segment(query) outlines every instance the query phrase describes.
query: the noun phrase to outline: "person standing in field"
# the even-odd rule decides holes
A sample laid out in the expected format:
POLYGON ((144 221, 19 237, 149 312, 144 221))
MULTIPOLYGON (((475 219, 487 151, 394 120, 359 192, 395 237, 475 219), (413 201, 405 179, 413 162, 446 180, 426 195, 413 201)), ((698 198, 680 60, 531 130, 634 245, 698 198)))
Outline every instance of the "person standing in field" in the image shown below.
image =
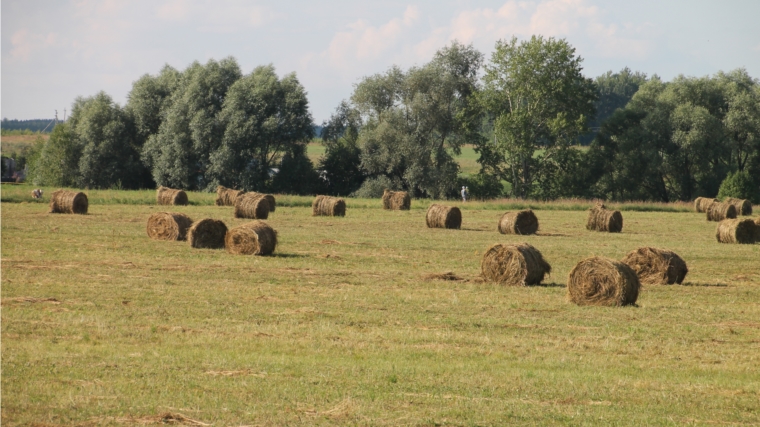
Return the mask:
POLYGON ((462 201, 465 202, 466 202, 467 194, 466 187, 464 186, 462 186, 461 193, 462 201))

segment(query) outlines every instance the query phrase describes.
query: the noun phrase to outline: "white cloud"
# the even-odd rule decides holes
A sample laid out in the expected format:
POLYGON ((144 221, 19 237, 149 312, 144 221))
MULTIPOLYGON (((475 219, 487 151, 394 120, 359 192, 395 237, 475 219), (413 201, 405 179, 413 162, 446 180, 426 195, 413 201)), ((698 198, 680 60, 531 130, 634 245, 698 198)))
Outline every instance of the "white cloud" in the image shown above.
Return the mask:
POLYGON ((15 31, 11 38, 12 49, 10 51, 10 56, 11 60, 24 62, 28 61, 35 52, 56 45, 59 37, 54 33, 40 34, 42 33, 31 33, 25 28, 15 31))

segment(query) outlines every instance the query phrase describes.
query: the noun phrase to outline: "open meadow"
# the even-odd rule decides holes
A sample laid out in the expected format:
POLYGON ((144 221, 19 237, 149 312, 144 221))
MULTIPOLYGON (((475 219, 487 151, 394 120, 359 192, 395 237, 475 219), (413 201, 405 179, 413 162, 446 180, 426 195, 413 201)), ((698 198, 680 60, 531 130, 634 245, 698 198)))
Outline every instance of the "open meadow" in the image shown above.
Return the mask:
POLYGON ((232 255, 223 250, 194 250, 185 242, 153 241, 146 236, 146 218, 156 211, 180 211, 194 219, 221 218, 230 228, 250 220, 233 219, 233 208, 213 206, 214 194, 189 192, 191 206, 155 206, 155 191, 87 191, 90 203, 88 215, 48 214, 49 188, 42 203, 30 200, 31 185, 2 186, 2 425, 121 425, 175 423, 190 425, 398 425, 431 426, 542 425, 754 425, 760 424, 760 245, 717 244, 715 226, 685 204, 612 204, 624 212, 623 232, 615 234, 586 231, 587 202, 528 203, 516 201, 450 202, 463 208, 462 230, 426 229, 426 201, 413 200, 411 211, 383 211, 380 200, 347 199, 347 217, 311 217, 310 197, 277 196, 278 205, 267 221, 280 235, 274 257, 232 255), (566 300, 566 276, 578 261, 593 254, 619 259, 640 245, 672 249, 689 264, 684 285, 644 286, 635 307, 577 307, 566 300), (506 287, 479 281, 481 257, 490 244, 528 242, 541 251, 553 270, 542 286, 506 287), (499 235, 495 225, 505 209, 532 206, 540 222, 538 236, 499 235), (462 280, 436 280, 425 276, 448 272, 462 280))

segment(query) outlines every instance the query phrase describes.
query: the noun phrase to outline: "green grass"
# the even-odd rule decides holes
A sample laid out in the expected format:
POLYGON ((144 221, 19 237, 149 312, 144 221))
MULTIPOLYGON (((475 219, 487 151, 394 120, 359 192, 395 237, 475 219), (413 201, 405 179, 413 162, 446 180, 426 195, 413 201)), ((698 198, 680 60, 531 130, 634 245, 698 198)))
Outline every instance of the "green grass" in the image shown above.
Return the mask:
MULTIPOLYGON (((538 213, 541 229, 537 236, 502 236, 495 231, 501 208, 484 203, 467 203, 462 230, 433 230, 425 228, 423 203, 415 200, 411 212, 382 211, 379 200, 350 200, 346 218, 311 217, 306 198, 278 196, 278 208, 268 221, 278 232, 280 243, 274 257, 234 256, 220 250, 192 250, 186 243, 150 241, 144 229, 149 214, 166 208, 152 205, 152 192, 88 192, 92 201, 88 215, 52 215, 43 203, 5 202, 6 192, 27 190, 26 186, 2 187, 2 425, 129 425, 158 420, 157 415, 168 412, 220 426, 225 425, 747 425, 760 423, 760 278, 760 245, 719 245, 714 238, 715 225, 694 212, 626 212, 623 232, 618 235, 585 231, 585 211, 544 209, 538 213), (590 254, 617 258, 643 244, 673 249, 687 261, 690 271, 684 286, 646 286, 635 308, 576 307, 566 301, 565 279, 576 262, 590 254), (554 269, 543 287, 509 288, 478 282, 480 256, 493 242, 528 242, 539 248, 554 269), (424 281, 424 275, 450 271, 466 281, 424 281)), ((213 195, 189 194, 198 205, 170 208, 195 218, 216 217, 231 227, 246 221, 232 218, 232 208, 206 204, 213 195)))

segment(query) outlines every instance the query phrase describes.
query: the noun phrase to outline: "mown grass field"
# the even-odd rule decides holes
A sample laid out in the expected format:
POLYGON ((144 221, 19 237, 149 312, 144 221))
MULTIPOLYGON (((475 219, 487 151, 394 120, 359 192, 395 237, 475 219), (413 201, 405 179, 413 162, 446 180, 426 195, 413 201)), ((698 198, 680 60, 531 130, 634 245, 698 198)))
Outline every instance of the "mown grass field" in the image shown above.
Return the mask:
MULTIPOLYGON (((47 214, 47 204, 27 201, 31 186, 2 186, 2 425, 126 425, 159 423, 166 412, 216 426, 271 425, 750 425, 760 423, 760 245, 720 245, 714 239, 715 225, 680 205, 626 205, 622 234, 588 232, 581 201, 534 204, 541 228, 537 236, 506 236, 496 233, 496 220, 512 201, 464 204, 462 230, 433 230, 425 228, 425 202, 414 200, 411 212, 382 211, 379 200, 349 200, 346 218, 310 217, 309 198, 282 195, 268 222, 279 232, 280 245, 273 257, 233 256, 221 250, 192 250, 185 242, 150 241, 144 231, 149 214, 168 208, 153 205, 153 192, 89 191, 91 206, 87 216, 47 214), (683 286, 645 286, 635 308, 576 307, 566 301, 565 279, 576 262, 590 254, 619 258, 642 244, 673 249, 687 261, 690 271, 683 286), (524 241, 538 247, 554 269, 543 287, 507 288, 478 281, 480 256, 492 243, 524 241), (464 281, 425 280, 427 274, 452 271, 464 281)), ((232 218, 232 207, 214 207, 212 194, 188 193, 194 205, 172 208, 196 219, 210 217, 224 220, 231 227, 246 221, 232 218)))

